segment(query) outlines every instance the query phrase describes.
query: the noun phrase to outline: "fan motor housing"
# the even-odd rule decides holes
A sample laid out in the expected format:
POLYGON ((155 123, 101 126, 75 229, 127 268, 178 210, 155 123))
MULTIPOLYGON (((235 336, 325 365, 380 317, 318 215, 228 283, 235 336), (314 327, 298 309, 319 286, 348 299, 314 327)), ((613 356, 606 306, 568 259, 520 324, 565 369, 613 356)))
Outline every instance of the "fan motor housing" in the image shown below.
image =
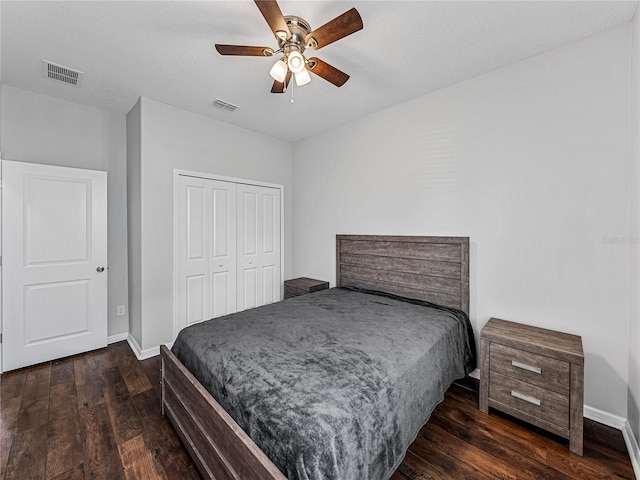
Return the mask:
POLYGON ((306 38, 312 30, 308 22, 300 17, 294 16, 284 16, 284 18, 291 34, 291 37, 287 40, 281 37, 277 37, 280 49, 286 46, 298 50, 301 54, 306 49, 306 38))

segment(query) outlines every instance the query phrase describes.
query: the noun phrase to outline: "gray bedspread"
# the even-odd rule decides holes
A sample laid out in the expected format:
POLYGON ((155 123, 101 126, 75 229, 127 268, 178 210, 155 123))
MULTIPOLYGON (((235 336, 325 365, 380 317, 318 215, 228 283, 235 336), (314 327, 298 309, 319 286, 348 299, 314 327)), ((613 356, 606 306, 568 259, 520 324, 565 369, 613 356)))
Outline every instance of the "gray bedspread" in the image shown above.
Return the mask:
POLYGON ((173 352, 281 471, 291 480, 387 480, 402 461, 406 451, 452 382, 475 368, 475 346, 469 321, 462 312, 410 303, 396 298, 334 288, 200 323, 182 330, 172 348, 173 352))

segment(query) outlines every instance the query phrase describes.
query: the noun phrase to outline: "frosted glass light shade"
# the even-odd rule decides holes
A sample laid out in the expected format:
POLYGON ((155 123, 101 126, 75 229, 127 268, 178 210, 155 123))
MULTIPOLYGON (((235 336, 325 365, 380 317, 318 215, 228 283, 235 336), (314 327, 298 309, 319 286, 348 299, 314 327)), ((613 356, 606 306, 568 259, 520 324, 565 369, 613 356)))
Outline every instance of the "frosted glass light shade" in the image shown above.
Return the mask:
POLYGON ((286 63, 282 60, 278 60, 273 66, 269 72, 272 78, 278 82, 284 83, 286 77, 287 71, 287 67, 286 63))
POLYGON ((305 85, 311 81, 311 78, 308 71, 304 68, 302 71, 295 73, 295 77, 296 83, 297 86, 301 86, 305 85))
POLYGON ((288 67, 292 72, 297 74, 305 69, 305 62, 303 57, 300 52, 295 51, 290 53, 288 57, 288 67))

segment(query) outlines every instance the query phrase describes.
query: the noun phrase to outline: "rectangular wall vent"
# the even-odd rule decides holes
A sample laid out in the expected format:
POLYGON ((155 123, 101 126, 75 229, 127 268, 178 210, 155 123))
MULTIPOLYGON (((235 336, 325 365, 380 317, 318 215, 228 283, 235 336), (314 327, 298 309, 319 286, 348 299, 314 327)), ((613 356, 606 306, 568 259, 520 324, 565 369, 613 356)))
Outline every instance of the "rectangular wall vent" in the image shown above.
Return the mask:
POLYGON ((75 86, 80 86, 83 73, 79 71, 53 63, 46 60, 42 60, 43 68, 43 73, 44 77, 70 85, 75 86))
POLYGON ((222 109, 227 111, 232 112, 241 107, 230 103, 217 98, 210 104, 214 107, 222 109))

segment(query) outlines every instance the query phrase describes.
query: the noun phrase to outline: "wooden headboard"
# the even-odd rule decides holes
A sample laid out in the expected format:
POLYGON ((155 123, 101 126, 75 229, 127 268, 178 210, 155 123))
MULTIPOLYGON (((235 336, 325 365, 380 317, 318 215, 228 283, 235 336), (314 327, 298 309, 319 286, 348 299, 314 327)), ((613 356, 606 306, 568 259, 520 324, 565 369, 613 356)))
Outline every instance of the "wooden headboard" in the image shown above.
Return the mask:
POLYGON ((375 290, 456 308, 469 314, 469 237, 384 236, 364 235, 336 235, 336 278, 337 286, 352 287, 375 290))

